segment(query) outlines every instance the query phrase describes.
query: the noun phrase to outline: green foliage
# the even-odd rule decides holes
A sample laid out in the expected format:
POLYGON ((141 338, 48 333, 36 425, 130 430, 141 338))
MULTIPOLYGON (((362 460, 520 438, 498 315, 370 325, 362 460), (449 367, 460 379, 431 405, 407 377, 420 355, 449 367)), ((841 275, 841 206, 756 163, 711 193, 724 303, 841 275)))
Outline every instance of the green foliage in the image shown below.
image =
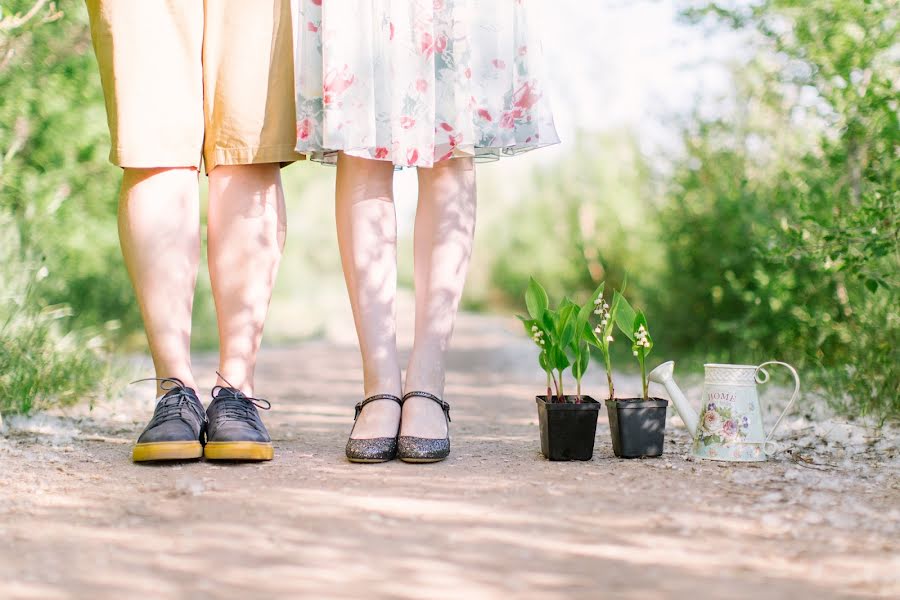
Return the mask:
POLYGON ((896 83, 900 78, 895 48, 900 29, 896 2, 871 0, 768 0, 735 8, 731 3, 703 3, 685 14, 701 23, 725 22, 730 26, 756 32, 759 54, 738 77, 742 109, 729 122, 696 120, 685 133, 687 156, 675 169, 668 204, 662 214, 669 265, 659 312, 678 347, 687 348, 702 341, 701 354, 740 360, 781 357, 797 363, 838 409, 855 414, 900 415, 900 398, 897 392, 900 286, 900 164, 895 153, 900 145, 896 83))
POLYGON ((88 398, 107 381, 108 366, 104 358, 102 332, 74 331, 68 326, 70 310, 64 305, 41 305, 41 288, 52 282, 53 277, 39 259, 27 256, 24 260, 9 223, 0 218, 0 279, 4 284, 0 302, 0 413, 27 413, 33 409, 74 402, 88 398))
MULTIPOLYGON (((569 291, 578 300, 586 296, 602 281, 620 287, 627 272, 641 274, 642 280, 653 281, 662 265, 663 248, 659 245, 651 197, 650 168, 638 149, 637 141, 628 133, 617 132, 603 135, 584 134, 573 140, 565 162, 537 171, 524 190, 505 182, 491 190, 490 167, 483 168, 484 177, 479 180, 479 195, 492 197, 478 208, 480 220, 472 281, 483 280, 483 285, 470 285, 467 291, 470 305, 475 293, 494 305, 520 304, 522 283, 532 276, 543 282, 551 296, 560 297, 569 291)), ((643 301, 648 290, 635 288, 632 294, 643 301)))
POLYGON ((139 328, 139 317, 118 252, 116 233, 116 198, 118 171, 105 160, 108 147, 104 107, 83 4, 74 0, 52 3, 38 1, 4 0, 0 17, 0 165, 0 281, 3 287, 0 311, 0 410, 26 412, 34 408, 86 397, 103 381, 107 369, 101 350, 113 332, 130 332, 139 328))
MULTIPOLYGON (((60 11, 51 22, 41 22, 40 14, 24 26, 0 33, 0 52, 12 50, 9 61, 0 70, 0 89, 16 91, 0 95, 0 210, 11 216, 24 252, 40 256, 53 276, 40 290, 36 301, 47 304, 67 303, 79 325, 100 326, 115 320, 124 334, 139 330, 140 318, 117 245, 116 207, 119 170, 107 163, 107 153, 109 148, 103 99, 83 3, 72 0, 58 3, 60 11)), ((4 1, 5 14, 25 13, 35 2, 4 1)))
MULTIPOLYGON (((587 318, 593 307, 593 297, 584 305, 578 305, 567 297, 563 298, 555 310, 550 307, 549 298, 544 288, 532 277, 529 281, 525 294, 525 301, 529 317, 517 316, 522 322, 527 333, 540 349, 539 363, 547 376, 547 395, 559 402, 563 402, 565 397, 563 376, 566 369, 571 367, 576 383, 576 402, 581 402, 581 381, 590 363, 590 354, 587 334, 593 336, 587 318), (551 384, 555 390, 554 395, 551 384)), ((602 286, 595 294, 602 290, 602 286)))
MULTIPOLYGON (((54 21, 41 24, 35 21, 5 34, 0 45, 14 51, 8 64, 0 70, 0 89, 16 91, 0 95, 0 151, 4 152, 0 178, 0 210, 11 216, 24 250, 40 256, 52 274, 61 274, 42 287, 38 301, 50 304, 66 303, 71 307, 76 323, 92 326, 116 320, 125 334, 140 329, 140 319, 118 248, 116 221, 116 201, 119 171, 106 160, 109 146, 103 100, 83 3, 70 1, 58 3, 61 13, 54 21)), ((3 2, 6 13, 26 12, 34 2, 3 2)))

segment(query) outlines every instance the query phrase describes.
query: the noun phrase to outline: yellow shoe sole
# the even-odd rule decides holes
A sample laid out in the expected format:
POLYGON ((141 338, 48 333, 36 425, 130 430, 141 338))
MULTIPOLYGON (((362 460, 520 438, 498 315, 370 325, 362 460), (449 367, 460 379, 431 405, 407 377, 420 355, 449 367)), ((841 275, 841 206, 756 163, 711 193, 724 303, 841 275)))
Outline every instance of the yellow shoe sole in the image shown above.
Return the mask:
POLYGON ((274 456, 274 449, 271 443, 261 442, 248 442, 207 442, 204 451, 205 458, 209 460, 234 460, 265 461, 272 460, 274 456))
POLYGON ((142 443, 136 444, 133 449, 132 457, 134 462, 162 461, 171 460, 184 460, 201 458, 203 455, 203 447, 199 441, 164 442, 142 443))

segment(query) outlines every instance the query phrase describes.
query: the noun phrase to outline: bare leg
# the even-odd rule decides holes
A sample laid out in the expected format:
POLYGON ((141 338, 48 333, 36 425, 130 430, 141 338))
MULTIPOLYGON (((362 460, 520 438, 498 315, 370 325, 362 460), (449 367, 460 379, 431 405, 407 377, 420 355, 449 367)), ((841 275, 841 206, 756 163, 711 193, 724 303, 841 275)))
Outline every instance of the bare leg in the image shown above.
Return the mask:
MULTIPOLYGON (((393 200, 393 167, 391 163, 347 156, 341 153, 338 161, 336 187, 336 221, 342 263, 363 361, 365 398, 380 393, 400 395, 401 380, 396 343, 395 299, 397 282, 396 249, 396 218, 393 200)), ((385 399, 366 405, 353 430, 354 439, 392 437, 397 434, 400 416, 399 404, 385 399)))
MULTIPOLYGON (((415 227, 414 253, 416 306, 415 321, 415 339, 406 374, 405 391, 425 391, 443 398, 445 357, 465 282, 474 234, 476 206, 475 173, 472 158, 443 160, 430 169, 418 168, 419 196, 415 227)), ((445 417, 439 405, 427 399, 414 396, 403 405, 401 435, 428 438, 444 438, 447 433, 445 417)))
MULTIPOLYGON (((265 320, 284 244, 286 232, 286 218, 279 164, 258 164, 234 166, 218 166, 209 175, 208 250, 210 279, 217 313, 220 347, 219 371, 227 381, 248 395, 252 395, 254 386, 253 376, 265 320)), ((220 378, 216 384, 227 385, 220 378)))
POLYGON ((142 316, 157 377, 176 377, 187 386, 196 389, 190 357, 191 314, 200 252, 199 217, 199 198, 197 172, 192 168, 168 168, 164 169, 124 169, 118 215, 119 237, 124 260, 134 288, 142 316))

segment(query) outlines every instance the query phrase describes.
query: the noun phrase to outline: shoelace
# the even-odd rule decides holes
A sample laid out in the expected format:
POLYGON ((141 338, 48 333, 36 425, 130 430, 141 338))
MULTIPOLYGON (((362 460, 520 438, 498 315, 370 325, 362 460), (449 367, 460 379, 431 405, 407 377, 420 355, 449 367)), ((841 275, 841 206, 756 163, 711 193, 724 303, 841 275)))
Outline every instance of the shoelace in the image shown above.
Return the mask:
POLYGON ((171 377, 163 378, 144 378, 131 382, 132 384, 147 381, 155 381, 160 382, 160 388, 166 393, 159 402, 153 418, 149 426, 152 427, 173 419, 180 419, 190 425, 194 425, 184 417, 183 411, 186 407, 202 424, 206 419, 205 413, 199 403, 194 401, 196 397, 184 384, 180 379, 171 377), (172 390, 176 392, 171 394, 172 390))
POLYGON ((246 395, 234 386, 217 371, 217 374, 228 386, 215 385, 211 392, 213 398, 221 403, 221 409, 217 414, 217 423, 230 418, 242 420, 255 420, 258 416, 252 406, 266 411, 271 408, 271 403, 267 400, 246 395))

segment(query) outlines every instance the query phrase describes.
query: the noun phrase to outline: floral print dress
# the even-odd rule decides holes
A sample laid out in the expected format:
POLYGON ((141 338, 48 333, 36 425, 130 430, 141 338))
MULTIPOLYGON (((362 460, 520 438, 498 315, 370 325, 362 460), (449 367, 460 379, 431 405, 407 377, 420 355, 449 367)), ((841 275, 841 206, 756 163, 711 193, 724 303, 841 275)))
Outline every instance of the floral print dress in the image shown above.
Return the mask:
POLYGON ((390 161, 399 166, 431 167, 435 161, 466 156, 490 160, 559 142, 548 102, 537 25, 526 0, 293 0, 297 97, 297 150, 313 160, 335 163, 338 150, 357 157, 390 161))

